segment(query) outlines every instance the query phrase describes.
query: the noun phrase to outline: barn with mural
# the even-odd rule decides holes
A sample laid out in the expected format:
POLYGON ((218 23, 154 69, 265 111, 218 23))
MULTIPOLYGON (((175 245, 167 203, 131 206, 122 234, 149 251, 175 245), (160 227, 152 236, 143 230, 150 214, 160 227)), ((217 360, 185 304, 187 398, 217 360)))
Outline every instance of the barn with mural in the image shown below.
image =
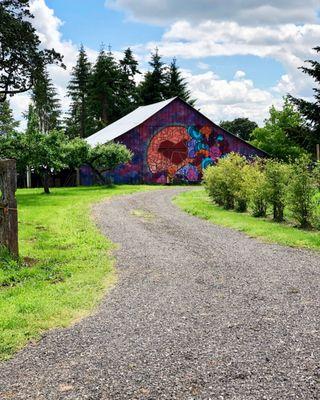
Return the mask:
MULTIPOLYGON (((197 182, 201 181, 203 169, 210 165, 214 165, 220 158, 231 152, 237 152, 249 158, 256 156, 264 157, 266 153, 223 129, 192 107, 179 98, 174 98, 157 103, 140 107, 124 117, 87 138, 88 143, 92 146, 105 143, 112 140, 126 145, 134 154, 131 162, 120 166, 111 174, 115 183, 165 183, 177 181, 197 182)), ((80 171, 82 184, 87 185, 94 183, 94 177, 90 167, 83 166, 80 171)))

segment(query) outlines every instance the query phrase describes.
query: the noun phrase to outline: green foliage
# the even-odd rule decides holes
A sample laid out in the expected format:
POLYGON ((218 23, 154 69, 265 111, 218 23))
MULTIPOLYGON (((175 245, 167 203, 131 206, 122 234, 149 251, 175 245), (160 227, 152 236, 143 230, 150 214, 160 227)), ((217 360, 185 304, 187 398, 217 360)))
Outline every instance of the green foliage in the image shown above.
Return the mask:
POLYGON ((151 55, 151 60, 149 64, 152 68, 152 70, 147 72, 144 77, 144 80, 140 83, 139 88, 139 93, 142 105, 146 105, 161 101, 165 99, 166 95, 166 87, 165 83, 166 77, 166 73, 165 66, 160 56, 157 47, 151 55))
MULTIPOLYGON (((316 143, 319 143, 320 133, 320 90, 319 86, 320 80, 320 62, 315 60, 306 60, 309 66, 300 68, 304 73, 310 76, 316 81, 317 87, 313 88, 315 94, 314 96, 316 101, 312 102, 302 99, 292 97, 294 96, 289 96, 290 101, 297 106, 299 111, 302 115, 307 121, 309 126, 309 130, 306 135, 302 140, 301 145, 310 152, 314 153, 316 143)), ((320 51, 320 46, 313 48, 319 55, 320 51)))
POLYGON ((188 85, 186 81, 182 76, 179 68, 176 63, 176 59, 173 59, 169 67, 165 76, 165 87, 166 85, 165 92, 166 98, 172 98, 177 96, 186 102, 193 106, 196 101, 191 98, 191 94, 188 89, 188 85))
POLYGON ((9 101, 5 101, 1 103, 0 101, 0 136, 14 134, 16 130, 16 129, 19 125, 19 122, 15 121, 13 117, 12 109, 10 107, 9 101))
POLYGON ((90 149, 87 163, 91 166, 100 178, 100 180, 105 184, 101 171, 112 171, 120 164, 125 163, 130 161, 132 157, 132 153, 125 145, 113 142, 109 142, 109 143, 98 145, 90 149))
POLYGON ((119 101, 119 112, 121 117, 127 114, 135 109, 138 103, 139 99, 139 95, 137 87, 135 82, 135 78, 140 72, 138 68, 138 63, 133 54, 132 50, 129 48, 127 48, 124 53, 124 57, 119 61, 120 69, 119 92, 118 103, 119 101))
POLYGON ((61 112, 60 108, 60 104, 58 99, 56 90, 50 78, 45 66, 39 66, 35 79, 35 83, 32 92, 32 96, 31 96, 34 107, 34 111, 37 116, 38 125, 37 129, 41 132, 46 133, 54 129, 59 129, 59 120, 61 112))
POLYGON ((286 197, 288 184, 292 174, 292 170, 289 165, 275 160, 270 159, 266 161, 265 171, 266 183, 266 192, 268 203, 272 206, 273 210, 273 219, 278 222, 284 221, 284 210, 286 202, 286 197))
POLYGON ((62 65, 62 56, 54 50, 40 49, 40 40, 31 22, 33 17, 30 12, 29 7, 29 0, 3 0, 0 4, 0 35, 1 41, 0 74, 0 103, 6 100, 7 96, 12 96, 15 94, 28 91, 33 87, 38 68, 44 65, 55 63, 62 65))
POLYGON ((88 161, 89 157, 90 147, 87 142, 80 138, 76 138, 66 141, 64 145, 64 150, 66 162, 68 164, 68 168, 72 169, 73 168, 78 168, 86 162, 88 161))
POLYGON ((243 171, 243 190, 246 194, 246 197, 252 210, 253 216, 258 217, 265 217, 267 212, 268 201, 267 194, 267 183, 266 176, 264 172, 264 164, 263 160, 256 159, 255 161, 248 164, 244 166, 243 171))
POLYGON ((292 173, 289 184, 288 191, 288 207, 292 212, 294 217, 299 223, 301 228, 310 228, 312 224, 312 220, 314 219, 314 213, 316 208, 314 203, 315 201, 315 196, 317 192, 316 181, 316 174, 313 173, 311 166, 311 162, 310 158, 306 156, 302 156, 301 158, 296 160, 292 166, 292 173))
POLYGON ((257 128, 252 132, 251 141, 252 144, 265 151, 272 156, 280 160, 287 161, 297 158, 303 154, 304 150, 290 138, 288 131, 292 132, 294 130, 304 129, 304 123, 301 114, 295 110, 293 106, 288 99, 286 99, 282 110, 277 110, 273 105, 269 111, 270 117, 265 120, 265 126, 261 128, 257 128))
POLYGON ((227 209, 231 209, 236 208, 237 211, 245 211, 247 206, 246 194, 244 190, 243 181, 243 169, 246 164, 245 158, 235 153, 230 153, 227 157, 220 159, 217 165, 208 167, 204 172, 204 182, 210 196, 218 204, 227 209))
POLYGON ((248 206, 253 216, 258 217, 266 217, 269 205, 272 209, 273 220, 279 222, 284 221, 285 209, 291 212, 290 216, 299 222, 301 228, 317 227, 320 223, 319 217, 320 207, 318 195, 319 191, 319 165, 313 168, 309 157, 305 155, 296 160, 294 164, 287 164, 283 162, 271 159, 257 159, 249 161, 237 154, 230 153, 227 157, 220 159, 217 165, 208 167, 204 172, 204 181, 205 187, 214 203, 227 209, 234 209, 244 212, 248 206))
POLYGON ((251 136, 254 129, 258 128, 258 126, 256 122, 252 121, 247 118, 237 118, 231 121, 222 121, 220 122, 220 126, 230 132, 243 139, 247 141, 251 140, 251 136))
POLYGON ((111 52, 107 52, 102 48, 99 54, 96 62, 93 68, 89 83, 89 99, 90 113, 95 122, 95 129, 98 130, 111 123, 119 118, 119 108, 118 104, 120 75, 120 69, 111 52))
POLYGON ((92 128, 93 123, 89 111, 89 101, 88 97, 89 91, 89 83, 91 71, 91 65, 88 60, 86 52, 83 46, 81 44, 76 64, 72 69, 71 78, 68 87, 68 95, 71 99, 71 103, 69 111, 69 115, 66 122, 66 132, 69 137, 74 137, 79 136, 84 138, 93 133, 92 128))

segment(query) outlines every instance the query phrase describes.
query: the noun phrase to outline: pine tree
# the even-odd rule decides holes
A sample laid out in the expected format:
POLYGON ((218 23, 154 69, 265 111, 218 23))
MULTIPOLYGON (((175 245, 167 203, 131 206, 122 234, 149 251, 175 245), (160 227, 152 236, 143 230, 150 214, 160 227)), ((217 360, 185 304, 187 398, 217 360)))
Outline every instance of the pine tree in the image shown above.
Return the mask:
POLYGON ((187 83, 183 77, 182 78, 181 72, 178 67, 176 63, 176 59, 174 58, 171 63, 166 76, 166 97, 169 98, 175 97, 177 96, 188 103, 193 106, 196 100, 191 99, 191 94, 187 87, 187 83))
POLYGON ((119 88, 120 72, 119 68, 110 50, 107 54, 102 47, 95 64, 90 78, 89 91, 90 112, 95 121, 95 129, 100 129, 119 118, 119 108, 118 104, 119 98, 119 88))
POLYGON ((14 120, 12 110, 10 107, 9 101, 5 100, 4 102, 0 103, 0 135, 9 135, 15 132, 16 128, 19 126, 19 122, 14 120))
POLYGON ((162 61, 157 48, 151 55, 151 60, 149 64, 152 68, 152 70, 147 72, 144 77, 144 79, 141 83, 139 87, 140 102, 144 105, 150 104, 164 100, 166 97, 166 69, 162 61))
POLYGON ((34 105, 34 110, 37 115, 39 123, 39 130, 43 133, 47 133, 52 130, 58 128, 60 123, 59 119, 61 114, 60 107, 60 103, 57 94, 56 90, 49 76, 48 72, 44 66, 41 66, 37 71, 35 84, 32 93, 31 97, 34 105))
POLYGON ((72 100, 69 112, 69 116, 66 121, 67 127, 66 132, 69 137, 74 137, 79 136, 83 138, 92 133, 90 129, 92 124, 89 114, 88 96, 90 75, 91 73, 91 65, 88 59, 83 45, 81 45, 79 51, 77 62, 71 73, 71 79, 68 86, 68 95, 72 100))
MULTIPOLYGON (((315 101, 314 102, 310 102, 303 99, 295 98, 293 96, 289 96, 290 101, 296 106, 302 115, 307 121, 310 129, 306 133, 305 138, 299 138, 303 146, 308 150, 314 152, 315 146, 316 143, 320 143, 320 88, 318 87, 313 88, 315 101)), ((320 62, 313 60, 309 60, 305 61, 311 66, 307 67, 299 67, 303 72, 309 75, 314 78, 315 81, 319 86, 320 82, 320 62)), ((320 53, 320 46, 313 49, 318 53, 320 53)))
POLYGON ((135 76, 140 73, 137 60, 134 57, 132 50, 129 48, 124 51, 124 58, 119 62, 121 75, 120 76, 120 87, 119 106, 120 108, 119 113, 123 116, 135 109, 138 103, 138 92, 135 80, 135 76))

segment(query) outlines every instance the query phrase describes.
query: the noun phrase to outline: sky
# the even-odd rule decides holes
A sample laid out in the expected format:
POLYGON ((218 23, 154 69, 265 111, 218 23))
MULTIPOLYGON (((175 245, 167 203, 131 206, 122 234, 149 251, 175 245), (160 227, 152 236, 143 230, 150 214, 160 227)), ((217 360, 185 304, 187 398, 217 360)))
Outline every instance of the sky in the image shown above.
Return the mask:
MULTIPOLYGON (((266 1, 250 0, 60 0, 31 0, 31 10, 35 17, 33 21, 44 48, 53 48, 64 55, 65 70, 53 65, 49 70, 58 91, 64 112, 68 107, 69 101, 66 95, 66 88, 81 42, 85 47, 90 59, 93 63, 102 44, 110 46, 116 58, 121 57, 123 50, 130 46, 139 60, 141 72, 147 70, 151 52, 156 46, 167 64, 175 57, 191 90, 193 98, 197 99, 196 107, 215 122, 246 116, 262 125, 271 105, 281 106, 283 96, 288 93, 309 99, 312 95, 313 81, 299 69, 306 59, 317 59, 313 47, 320 46, 320 0, 270 0, 266 1)), ((10 101, 16 118, 20 120, 30 101, 29 93, 14 96, 10 101)))

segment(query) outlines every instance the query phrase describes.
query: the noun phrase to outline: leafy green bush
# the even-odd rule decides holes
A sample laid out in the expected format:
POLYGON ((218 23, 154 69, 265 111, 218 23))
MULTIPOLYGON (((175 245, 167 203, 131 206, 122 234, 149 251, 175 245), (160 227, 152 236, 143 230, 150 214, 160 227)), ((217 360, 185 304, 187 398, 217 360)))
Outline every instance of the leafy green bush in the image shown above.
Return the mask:
POLYGON ((316 183, 316 176, 311 167, 311 159, 307 156, 301 156, 300 158, 295 160, 295 162, 292 166, 292 173, 288 188, 288 207, 292 212, 294 218, 298 221, 301 228, 311 228, 313 217, 316 209, 315 200, 315 196, 317 192, 316 183))
POLYGON ((257 159, 255 161, 246 165, 243 169, 243 179, 244 191, 246 191, 246 197, 248 201, 250 207, 252 211, 252 215, 256 217, 265 217, 267 212, 268 201, 267 196, 267 183, 266 176, 264 170, 264 164, 263 160, 257 159))
POLYGON ((243 175, 242 171, 246 163, 246 158, 235 153, 230 153, 227 157, 221 158, 216 166, 208 167, 204 172, 204 182, 209 194, 213 201, 227 209, 235 209, 238 211, 245 211, 247 207, 245 192, 243 189, 243 175))
POLYGON ((265 173, 266 179, 266 194, 268 202, 273 208, 273 219, 278 222, 284 221, 284 210, 286 203, 287 189, 290 178, 290 176, 292 173, 290 165, 277 161, 270 159, 266 161, 265 173))

